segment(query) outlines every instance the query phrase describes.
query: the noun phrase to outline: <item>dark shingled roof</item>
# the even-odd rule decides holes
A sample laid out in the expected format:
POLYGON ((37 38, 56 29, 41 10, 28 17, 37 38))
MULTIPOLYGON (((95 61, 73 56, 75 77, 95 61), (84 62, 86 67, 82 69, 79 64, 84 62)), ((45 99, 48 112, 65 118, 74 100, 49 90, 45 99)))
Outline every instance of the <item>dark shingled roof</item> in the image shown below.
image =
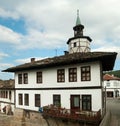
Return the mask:
POLYGON ((2 71, 5 72, 14 72, 18 71, 29 70, 41 68, 41 69, 44 68, 48 68, 58 66, 68 65, 72 64, 83 63, 96 61, 100 61, 102 63, 103 71, 105 71, 112 70, 114 66, 115 61, 117 53, 115 52, 90 52, 86 53, 78 53, 68 54, 60 56, 57 56, 52 58, 48 58, 41 60, 36 61, 27 63, 14 67, 9 68, 5 70, 2 71))
POLYGON ((12 79, 8 80, 0 80, 0 89, 14 89, 15 87, 15 81, 12 79))

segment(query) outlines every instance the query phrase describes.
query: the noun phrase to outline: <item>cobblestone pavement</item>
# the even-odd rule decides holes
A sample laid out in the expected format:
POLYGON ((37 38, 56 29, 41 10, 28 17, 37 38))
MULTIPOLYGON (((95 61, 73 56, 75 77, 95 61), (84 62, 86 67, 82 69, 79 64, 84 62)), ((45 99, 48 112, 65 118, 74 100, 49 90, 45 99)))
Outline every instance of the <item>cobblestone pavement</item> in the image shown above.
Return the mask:
POLYGON ((111 114, 111 125, 109 126, 120 126, 120 99, 107 99, 107 110, 110 110, 111 114))

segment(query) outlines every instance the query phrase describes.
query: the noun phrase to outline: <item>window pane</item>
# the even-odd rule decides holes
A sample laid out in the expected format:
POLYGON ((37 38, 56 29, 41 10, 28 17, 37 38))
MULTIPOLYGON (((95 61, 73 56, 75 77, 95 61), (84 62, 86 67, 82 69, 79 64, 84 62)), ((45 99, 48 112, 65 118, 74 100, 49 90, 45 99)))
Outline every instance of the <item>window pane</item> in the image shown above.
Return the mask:
POLYGON ((40 101, 40 94, 35 94, 35 107, 40 107, 41 106, 40 101))
POLYGON ((90 66, 84 66, 86 67, 81 67, 81 81, 90 81, 91 77, 91 76, 90 72, 91 74, 90 70, 90 66))
POLYGON ((36 73, 37 75, 36 74, 37 80, 36 78, 37 83, 42 83, 42 72, 38 72, 36 73))
POLYGON ((57 82, 65 82, 65 70, 63 69, 58 69, 57 72, 57 82))
POLYGON ((24 99, 25 104, 24 102, 24 104, 28 106, 29 104, 29 95, 27 94, 25 94, 24 99))
POLYGON ((79 97, 74 97, 74 107, 79 107, 79 97))
POLYGON ((26 73, 23 74, 24 78, 24 84, 28 84, 28 74, 26 73))
POLYGON ((77 68, 69 68, 69 82, 76 82, 77 80, 77 68))
POLYGON ((61 105, 61 100, 60 95, 53 95, 53 105, 60 107, 61 105))
POLYGON ((22 84, 22 74, 18 74, 18 84, 22 84))
POLYGON ((86 110, 91 111, 91 103, 92 105, 91 100, 91 95, 82 95, 82 110, 86 110))
POLYGON ((24 95, 20 94, 18 96, 19 101, 19 105, 23 105, 23 96, 24 95))

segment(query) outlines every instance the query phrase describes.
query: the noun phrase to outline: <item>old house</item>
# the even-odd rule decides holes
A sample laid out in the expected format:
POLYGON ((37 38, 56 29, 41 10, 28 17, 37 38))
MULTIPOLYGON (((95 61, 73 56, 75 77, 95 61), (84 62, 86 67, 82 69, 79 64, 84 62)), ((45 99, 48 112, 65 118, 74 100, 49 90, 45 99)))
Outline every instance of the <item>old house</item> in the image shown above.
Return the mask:
POLYGON ((79 16, 79 14, 77 14, 76 24, 73 28, 74 32, 74 37, 68 39, 67 43, 68 45, 68 51, 66 51, 65 55, 57 56, 36 61, 33 57, 30 62, 13 67, 4 70, 4 72, 15 72, 15 88, 16 92, 15 99, 15 104, 16 108, 21 108, 19 109, 38 111, 40 107, 44 107, 44 106, 52 104, 59 107, 65 108, 69 110, 78 110, 86 112, 96 112, 101 111, 101 116, 103 113, 104 105, 103 94, 102 79, 103 75, 103 71, 108 71, 113 69, 117 53, 113 52, 91 52, 90 44, 92 40, 89 36, 84 36, 83 31, 84 27, 81 23, 79 16))
POLYGON ((14 106, 15 108, 14 104, 15 105, 14 101, 15 89, 15 83, 13 79, 9 79, 11 80, 0 80, 0 111, 3 113, 10 114, 14 112, 14 106), (9 111, 12 111, 10 113, 9 112, 9 111))
POLYGON ((113 75, 107 74, 106 73, 103 77, 103 84, 105 89, 106 87, 106 91, 107 97, 112 98, 118 97, 120 93, 120 78, 113 75))

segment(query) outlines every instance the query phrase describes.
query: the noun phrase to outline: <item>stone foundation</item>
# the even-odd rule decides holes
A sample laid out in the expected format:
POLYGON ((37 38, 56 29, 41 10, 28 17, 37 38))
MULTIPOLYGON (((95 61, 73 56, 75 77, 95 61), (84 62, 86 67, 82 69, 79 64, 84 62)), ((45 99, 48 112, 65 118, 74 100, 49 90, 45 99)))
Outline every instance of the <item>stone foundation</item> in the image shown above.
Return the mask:
POLYGON ((11 125, 9 126, 48 126, 46 120, 44 119, 43 118, 41 114, 41 113, 33 111, 26 110, 20 109, 15 109, 14 114, 13 120, 11 120, 11 125))

